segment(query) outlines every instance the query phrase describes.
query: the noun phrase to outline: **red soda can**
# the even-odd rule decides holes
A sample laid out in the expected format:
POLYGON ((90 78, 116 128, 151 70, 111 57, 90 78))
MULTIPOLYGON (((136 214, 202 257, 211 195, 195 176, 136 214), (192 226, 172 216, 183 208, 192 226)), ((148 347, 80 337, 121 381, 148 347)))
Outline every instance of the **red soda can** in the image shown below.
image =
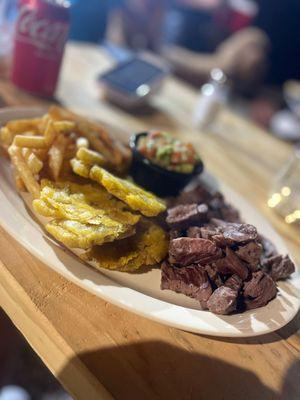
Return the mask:
POLYGON ((65 45, 68 36, 69 26, 69 5, 67 1, 63 0, 20 0, 19 16, 16 23, 12 64, 12 73, 11 78, 13 83, 19 87, 34 94, 47 97, 53 97, 57 83, 65 45))

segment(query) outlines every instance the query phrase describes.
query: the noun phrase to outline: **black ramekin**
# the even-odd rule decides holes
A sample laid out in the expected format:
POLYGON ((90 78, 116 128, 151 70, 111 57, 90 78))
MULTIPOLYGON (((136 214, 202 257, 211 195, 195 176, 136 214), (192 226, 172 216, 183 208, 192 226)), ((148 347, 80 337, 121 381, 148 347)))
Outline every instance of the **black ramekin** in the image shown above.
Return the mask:
POLYGON ((195 165, 193 172, 189 173, 181 173, 168 170, 155 164, 140 153, 137 147, 139 139, 149 133, 143 132, 132 135, 130 139, 130 147, 132 151, 132 162, 130 170, 130 174, 137 184, 154 193, 162 197, 177 195, 194 177, 202 173, 204 166, 200 160, 196 166, 195 165))

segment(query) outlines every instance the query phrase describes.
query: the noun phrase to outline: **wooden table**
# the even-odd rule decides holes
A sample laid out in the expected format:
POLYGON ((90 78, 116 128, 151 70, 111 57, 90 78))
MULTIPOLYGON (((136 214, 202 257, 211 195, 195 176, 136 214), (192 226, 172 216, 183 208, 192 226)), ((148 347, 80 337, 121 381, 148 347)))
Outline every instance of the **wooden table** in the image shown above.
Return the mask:
MULTIPOLYGON (((47 366, 74 398, 82 400, 107 399, 195 399, 199 400, 238 399, 268 400, 273 399, 295 400, 300 398, 300 356, 299 315, 283 329, 261 337, 249 339, 218 339, 192 334, 164 326, 127 312, 88 293, 62 278, 32 256, 12 239, 8 234, 0 230, 0 304, 47 366)), ((201 133, 193 129, 190 123, 190 118, 197 92, 177 80, 170 78, 159 96, 152 100, 152 113, 142 116, 130 115, 100 101, 95 82, 96 75, 111 64, 111 60, 98 48, 91 46, 70 44, 67 49, 57 98, 69 108, 92 117, 96 117, 121 129, 127 134, 151 127, 160 127, 172 132, 179 132, 187 136, 197 145, 209 170, 243 195, 266 216, 283 237, 296 261, 300 265, 300 239, 299 230, 287 225, 265 205, 271 181, 275 173, 292 151, 290 146, 277 140, 258 128, 227 111, 223 112, 220 118, 223 128, 219 135, 201 133)), ((2 80, 0 84, 0 103, 11 105, 41 104, 38 99, 21 93, 2 80)))

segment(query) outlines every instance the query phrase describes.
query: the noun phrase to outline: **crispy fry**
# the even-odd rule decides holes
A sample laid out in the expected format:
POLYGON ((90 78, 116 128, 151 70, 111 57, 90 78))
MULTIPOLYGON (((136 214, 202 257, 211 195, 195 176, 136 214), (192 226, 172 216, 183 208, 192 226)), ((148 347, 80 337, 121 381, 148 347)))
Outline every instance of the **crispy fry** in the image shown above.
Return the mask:
POLYGON ((30 169, 33 173, 34 174, 38 174, 41 170, 43 167, 43 162, 33 153, 31 149, 27 148, 22 148, 22 154, 30 169))
POLYGON ((57 131, 54 129, 54 125, 52 120, 49 118, 46 126, 44 134, 44 138, 45 142, 48 147, 51 146, 55 139, 57 135, 57 131))
POLYGON ((106 159, 111 161, 112 162, 118 164, 119 162, 119 158, 118 160, 114 159, 114 156, 110 150, 105 145, 97 136, 97 132, 91 130, 91 127, 85 122, 80 122, 76 125, 80 135, 86 138, 90 144, 92 148, 102 154, 106 159))
POLYGON ((56 138, 51 147, 49 150, 49 158, 48 163, 51 175, 55 181, 58 180, 63 162, 64 158, 65 151, 68 143, 68 139, 65 136, 61 135, 56 138))
POLYGON ((144 215, 150 217, 155 216, 162 212, 166 209, 165 203, 160 199, 151 193, 146 191, 140 187, 129 181, 124 179, 118 178, 99 166, 96 165, 91 168, 89 177, 104 186, 111 194, 128 204, 133 210, 138 210, 144 215))
POLYGON ((15 183, 16 186, 19 191, 26 191, 26 188, 23 181, 18 172, 15 168, 13 168, 13 172, 15 183))
POLYGON ((23 157, 21 149, 13 145, 9 147, 9 153, 11 157, 12 162, 16 169, 19 175, 23 181, 25 185, 27 190, 31 193, 34 198, 39 198, 40 192, 40 188, 38 182, 35 180, 34 175, 28 166, 26 162, 23 157))
POLYGON ((76 126, 75 122, 66 120, 61 120, 63 121, 56 121, 53 123, 54 127, 54 128, 58 134, 68 134, 74 131, 76 127, 76 126))
POLYGON ((92 165, 97 164, 101 166, 105 164, 105 160, 101 154, 93 150, 92 150, 82 147, 83 148, 79 148, 76 154, 76 157, 84 163, 90 165, 92 165))
POLYGON ((6 126, 0 129, 0 139, 1 143, 7 145, 11 145, 13 141, 14 135, 12 131, 6 126))
POLYGON ((43 162, 45 162, 48 156, 48 149, 31 149, 32 153, 33 153, 43 162))
POLYGON ((44 135, 48 122, 50 118, 49 114, 47 113, 48 114, 44 114, 40 120, 40 122, 38 124, 38 131, 40 135, 44 135))
POLYGON ((33 118, 31 119, 25 119, 13 120, 9 121, 6 125, 7 128, 16 134, 21 134, 26 131, 38 131, 39 124, 41 123, 41 118, 33 118))
POLYGON ((30 169, 33 173, 33 174, 37 174, 42 170, 43 166, 43 162, 33 153, 31 153, 28 158, 27 163, 30 169))
POLYGON ((32 136, 16 135, 13 141, 13 145, 20 147, 34 148, 38 148, 38 149, 47 147, 44 137, 40 136, 32 136))
POLYGON ((68 120, 76 122, 76 126, 77 130, 80 136, 87 138, 90 144, 93 149, 99 152, 109 161, 113 164, 117 166, 121 164, 123 160, 123 153, 122 148, 117 147, 114 140, 107 132, 101 124, 95 122, 89 121, 69 111, 56 106, 52 106, 49 110, 49 115, 55 120, 68 120))

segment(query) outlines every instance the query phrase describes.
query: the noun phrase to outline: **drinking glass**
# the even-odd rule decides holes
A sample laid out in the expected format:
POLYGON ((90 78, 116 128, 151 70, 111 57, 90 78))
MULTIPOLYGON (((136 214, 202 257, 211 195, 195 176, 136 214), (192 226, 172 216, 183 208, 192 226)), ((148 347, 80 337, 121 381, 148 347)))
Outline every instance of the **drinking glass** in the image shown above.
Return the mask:
POLYGON ((279 174, 275 177, 268 202, 268 206, 272 208, 282 216, 287 224, 291 224, 300 225, 300 145, 296 146, 292 155, 288 161, 279 172, 279 174))

